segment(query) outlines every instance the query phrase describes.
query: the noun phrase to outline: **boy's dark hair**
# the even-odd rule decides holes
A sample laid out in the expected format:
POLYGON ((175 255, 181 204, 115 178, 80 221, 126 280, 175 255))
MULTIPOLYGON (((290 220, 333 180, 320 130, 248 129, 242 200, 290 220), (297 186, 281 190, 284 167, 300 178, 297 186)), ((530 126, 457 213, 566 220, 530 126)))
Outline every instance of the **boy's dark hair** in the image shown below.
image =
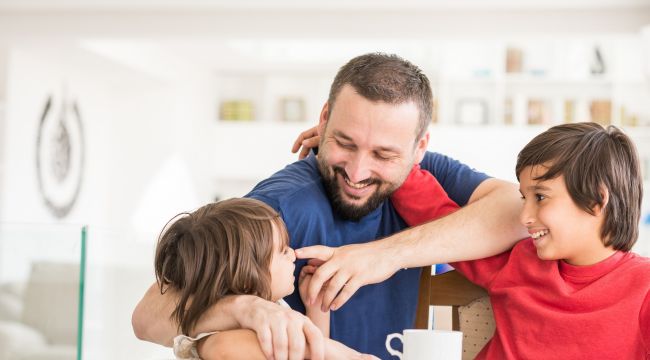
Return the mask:
POLYGON ((155 255, 155 272, 157 281, 162 294, 171 287, 179 293, 179 300, 172 314, 172 319, 178 322, 181 332, 188 335, 202 314, 211 306, 227 295, 246 294, 258 296, 267 300, 271 300, 271 278, 269 269, 273 252, 273 229, 274 225, 285 243, 289 242, 286 228, 278 213, 261 201, 245 198, 236 198, 206 205, 191 213, 181 213, 169 221, 177 220, 163 230, 159 238, 155 255))
POLYGON ((352 59, 339 70, 331 86, 328 100, 329 108, 328 116, 332 113, 337 96, 344 85, 349 84, 363 97, 372 101, 380 101, 392 104, 400 104, 413 100, 419 110, 419 122, 416 132, 416 139, 420 139, 425 133, 432 116, 433 99, 432 92, 428 78, 418 67, 396 55, 379 53, 369 53, 352 59))
POLYGON ((609 199, 603 210, 605 219, 601 231, 601 237, 605 246, 618 250, 630 251, 638 237, 638 226, 640 218, 642 194, 642 180, 637 152, 631 139, 615 126, 609 126, 605 129, 601 125, 590 122, 554 126, 537 136, 522 149, 517 158, 516 173, 518 179, 523 169, 528 166, 542 165, 548 167, 546 172, 534 180, 547 180, 563 175, 568 192, 576 205, 588 213, 594 215, 593 206, 603 205, 602 189, 606 188, 609 193, 609 199))

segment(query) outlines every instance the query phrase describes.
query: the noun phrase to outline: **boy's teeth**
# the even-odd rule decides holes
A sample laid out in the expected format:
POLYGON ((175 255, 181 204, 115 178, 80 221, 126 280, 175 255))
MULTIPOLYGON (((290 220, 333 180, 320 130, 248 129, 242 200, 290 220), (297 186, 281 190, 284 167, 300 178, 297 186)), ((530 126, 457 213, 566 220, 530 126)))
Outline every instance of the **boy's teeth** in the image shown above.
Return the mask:
POLYGON ((542 236, 547 234, 549 232, 546 230, 543 230, 536 232, 531 235, 531 236, 533 239, 537 239, 542 236))

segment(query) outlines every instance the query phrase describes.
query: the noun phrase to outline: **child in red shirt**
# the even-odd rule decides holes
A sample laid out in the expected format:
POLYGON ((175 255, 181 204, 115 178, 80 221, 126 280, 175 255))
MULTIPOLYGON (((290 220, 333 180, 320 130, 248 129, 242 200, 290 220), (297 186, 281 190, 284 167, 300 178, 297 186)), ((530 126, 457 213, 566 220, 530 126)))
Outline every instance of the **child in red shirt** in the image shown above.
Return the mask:
MULTIPOLYGON (((642 193, 640 167, 634 146, 629 138, 612 125, 606 129, 595 123, 581 123, 555 126, 536 137, 519 153, 516 171, 524 204, 520 219, 532 237, 521 241, 509 251, 484 259, 451 263, 454 267, 468 278, 488 291, 495 317, 496 329, 493 337, 479 354, 477 359, 650 359, 650 259, 629 252, 637 239, 642 193)), ((427 172, 415 168, 402 186, 393 194, 392 201, 399 213, 410 226, 417 225, 450 212, 457 208, 434 178, 427 172)))

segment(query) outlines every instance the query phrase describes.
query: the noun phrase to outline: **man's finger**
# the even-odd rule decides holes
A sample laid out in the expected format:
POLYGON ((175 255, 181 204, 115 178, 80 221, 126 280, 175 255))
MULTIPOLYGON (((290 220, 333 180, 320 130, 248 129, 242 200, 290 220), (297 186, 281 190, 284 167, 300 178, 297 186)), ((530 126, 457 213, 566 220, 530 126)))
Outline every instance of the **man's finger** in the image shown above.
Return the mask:
POLYGON ((323 295, 323 299, 321 309, 324 313, 330 309, 332 302, 347 283, 350 278, 346 275, 339 272, 330 279, 329 283, 326 288, 323 295))
POLYGON ((319 328, 314 325, 311 321, 306 321, 303 327, 303 329, 310 352, 310 356, 312 360, 323 360, 325 351, 324 350, 325 345, 324 340, 322 333, 319 328))
POLYGON ((333 256, 334 252, 334 248, 329 247, 321 245, 315 245, 313 246, 306 247, 295 250, 295 254, 298 259, 318 259, 322 261, 327 261, 333 256))
POLYGON ((290 321, 287 328, 288 338, 289 360, 302 360, 306 357, 304 355, 305 349, 305 341, 304 334, 302 328, 302 324, 298 325, 296 322, 290 321))
POLYGON ((274 360, 287 360, 288 341, 287 330, 287 321, 277 321, 273 323, 272 322, 271 327, 273 348, 274 360))
POLYGON ((310 304, 314 304, 317 297, 326 282, 330 280, 334 275, 336 271, 336 267, 331 265, 332 264, 325 263, 317 269, 315 273, 312 276, 312 278, 308 287, 307 296, 308 294, 308 300, 310 304))
POLYGON ((341 308, 356 292, 361 287, 354 282, 355 281, 349 280, 335 298, 330 307, 330 310, 337 310, 341 308))
POLYGON ((273 348, 272 337, 270 328, 267 327, 262 329, 256 329, 256 333, 264 356, 268 359, 273 359, 273 348))

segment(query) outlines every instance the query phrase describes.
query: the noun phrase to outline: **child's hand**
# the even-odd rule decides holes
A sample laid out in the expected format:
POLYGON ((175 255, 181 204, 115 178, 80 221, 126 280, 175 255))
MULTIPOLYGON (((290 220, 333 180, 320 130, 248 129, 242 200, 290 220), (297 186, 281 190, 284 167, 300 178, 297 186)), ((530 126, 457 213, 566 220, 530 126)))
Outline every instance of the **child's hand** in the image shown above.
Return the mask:
POLYGON ((308 264, 303 267, 299 275, 299 291, 301 299, 306 308, 320 309, 322 301, 322 293, 318 296, 315 303, 311 305, 307 305, 307 298, 308 288, 313 275, 316 270, 319 266, 308 264))

